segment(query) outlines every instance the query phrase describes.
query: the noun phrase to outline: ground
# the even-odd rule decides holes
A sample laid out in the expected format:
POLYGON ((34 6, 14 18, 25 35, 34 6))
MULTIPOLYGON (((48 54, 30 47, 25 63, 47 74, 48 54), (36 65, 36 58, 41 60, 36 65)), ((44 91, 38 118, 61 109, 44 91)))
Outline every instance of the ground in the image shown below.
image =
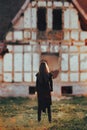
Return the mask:
POLYGON ((13 98, 9 97, 11 98, 0 98, 0 130, 87 130, 87 97, 73 97, 69 99, 64 99, 57 101, 53 101, 52 108, 52 123, 49 123, 48 121, 47 114, 42 113, 42 119, 40 123, 38 123, 37 118, 37 99, 21 98, 13 98))

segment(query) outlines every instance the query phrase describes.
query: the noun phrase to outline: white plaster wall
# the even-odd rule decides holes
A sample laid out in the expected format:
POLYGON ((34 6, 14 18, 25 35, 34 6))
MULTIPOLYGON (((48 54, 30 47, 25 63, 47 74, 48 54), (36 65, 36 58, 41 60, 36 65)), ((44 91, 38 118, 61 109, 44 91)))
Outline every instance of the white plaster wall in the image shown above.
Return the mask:
POLYGON ((85 42, 81 41, 75 41, 72 43, 76 46, 84 46, 85 44, 85 42))
POLYGON ((48 29, 52 29, 52 10, 53 9, 49 8, 47 10, 47 21, 48 19, 47 25, 48 29))
POLYGON ((61 92, 61 85, 59 84, 53 84, 53 90, 52 99, 54 100, 58 100, 61 95, 62 95, 61 92))
POLYGON ((32 26, 31 25, 32 29, 36 29, 37 25, 37 13, 36 15, 37 9, 36 8, 32 8, 31 20, 32 26))
POLYGON ((38 53, 34 53, 33 56, 33 71, 36 71, 37 72, 39 68, 40 57, 38 53))
POLYGON ((7 71, 12 72, 12 54, 6 54, 4 57, 3 64, 3 68, 5 72, 7 71))
POLYGON ((79 29, 79 23, 78 14, 76 10, 76 9, 73 8, 69 9, 69 8, 65 10, 64 13, 64 28, 67 29, 79 29))
MULTIPOLYGON (((0 87, 0 97, 31 97, 31 95, 29 93, 29 85, 20 84, 20 85, 16 83, 14 84, 2 84, 0 87)), ((72 85, 73 87, 73 91, 72 95, 87 95, 87 85, 83 86, 85 85, 72 85)), ((59 84, 55 84, 53 88, 54 92, 52 95, 52 99, 54 100, 58 100, 60 97, 61 95, 62 97, 61 88, 63 86, 65 86, 61 84, 57 85, 59 84)))
POLYGON ((12 73, 7 73, 7 72, 3 74, 3 78, 4 82, 12 82, 12 73))
POLYGON ((16 53, 18 54, 14 54, 14 71, 22 72, 20 71, 22 71, 23 61, 23 55, 20 53, 16 53))
POLYGON ((73 71, 78 71, 79 70, 79 66, 78 55, 72 54, 70 54, 70 70, 73 71))
POLYGON ((64 7, 69 7, 69 2, 64 2, 64 7))
POLYGON ((78 20, 79 22, 77 10, 75 9, 71 9, 70 12, 70 28, 73 29, 79 29, 79 25, 78 20))
POLYGON ((87 52, 87 46, 81 46, 80 49, 81 52, 87 52))
POLYGON ((79 32, 74 30, 72 30, 71 33, 71 39, 78 40, 79 40, 79 32))
POLYGON ((70 27, 70 9, 66 9, 64 12, 64 29, 69 29, 70 27))
POLYGON ((31 8, 30 7, 26 9, 24 13, 24 28, 27 28, 25 29, 30 28, 31 28, 31 8))
POLYGON ((27 82, 31 82, 32 80, 31 75, 32 77, 32 73, 28 72, 29 73, 25 72, 24 75, 24 81, 27 82))
POLYGON ((22 73, 20 72, 21 73, 16 73, 15 71, 14 76, 14 82, 22 82, 22 73))
POLYGON ((78 52, 78 49, 80 49, 76 46, 70 46, 70 52, 78 52))
POLYGON ((64 40, 70 40, 70 32, 68 31, 64 31, 64 40))
POLYGON ((36 32, 32 32, 32 40, 36 40, 37 36, 37 33, 36 32))
POLYGON ((14 31, 14 40, 23 40, 23 32, 21 31, 14 31))
POLYGON ((59 46, 55 45, 51 45, 50 48, 50 52, 59 52, 59 46))
POLYGON ((49 46, 43 45, 41 45, 41 50, 42 52, 46 52, 48 47, 49 46))
POLYGON ((54 1, 53 4, 54 7, 62 7, 63 5, 64 4, 60 1, 58 2, 59 1, 54 1))
POLYGON ((87 84, 86 86, 80 85, 73 85, 73 94, 76 95, 87 95, 87 84))
POLYGON ((69 67, 68 69, 68 54, 62 54, 62 55, 61 68, 62 71, 68 71, 69 67))
POLYGON ((68 73, 61 73, 61 81, 66 82, 68 82, 68 73))
POLYGON ((24 71, 27 72, 27 71, 30 72, 31 70, 31 65, 32 67, 31 63, 32 65, 31 58, 31 53, 25 53, 24 56, 24 71))
POLYGON ((82 72, 80 75, 80 81, 83 82, 87 82, 87 73, 86 72, 82 72))
POLYGON ((47 4, 48 7, 51 7, 52 6, 52 2, 50 1, 48 1, 47 4))
POLYGON ((36 1, 32 1, 32 7, 33 7, 37 4, 36 1))
MULTIPOLYGON (((78 12, 73 8, 69 8, 65 10, 64 11, 64 30, 65 28, 64 36, 64 40, 67 40, 67 43, 68 45, 71 39, 75 40, 73 42, 74 46, 70 46, 69 48, 67 46, 63 46, 62 45, 61 50, 63 53, 61 59, 62 59, 61 64, 61 69, 62 73, 60 75, 61 82, 65 82, 66 85, 68 83, 66 82, 71 82, 73 85, 73 82, 78 82, 79 80, 79 78, 81 82, 87 82, 87 75, 85 71, 86 70, 87 72, 87 55, 85 54, 80 54, 80 66, 79 63, 78 54, 74 54, 74 52, 79 52, 79 50, 82 52, 87 52, 87 47, 83 45, 85 45, 85 44, 84 40, 87 39, 87 32, 81 31, 79 34, 79 29, 80 29, 79 25, 78 12), (70 60, 69 57, 68 52, 73 52, 73 55, 70 55, 70 60), (79 69, 80 67, 81 74, 80 76, 79 74, 79 69)), ((29 51, 31 52, 31 46, 26 46, 24 49, 25 52, 26 50, 26 54, 22 55, 21 52, 23 52, 23 48, 19 46, 15 46, 14 51, 15 52, 20 52, 20 54, 15 54, 14 57, 14 66, 13 66, 15 71, 14 74, 14 81, 16 82, 20 82, 20 84, 23 80, 26 82, 31 82, 33 77, 33 81, 35 81, 35 75, 38 70, 39 63, 40 61, 40 56, 36 53, 31 54, 29 51), (24 73, 22 77, 22 70, 24 66, 24 73), (31 65, 33 61, 33 68, 32 69, 31 65), (22 59, 22 58, 24 58, 24 64, 22 59), (35 72, 32 73, 31 70, 35 72)), ((32 4, 33 8, 31 10, 31 5, 28 6, 24 13, 24 20, 22 16, 14 26, 14 28, 16 28, 20 29, 24 27, 24 32, 20 31, 9 32, 6 37, 7 42, 8 41, 11 41, 14 36, 14 40, 22 40, 26 39, 30 40, 28 41, 31 45, 35 45, 37 46, 34 46, 32 51, 34 52, 39 52, 39 49, 36 41, 32 41, 35 40, 36 40, 36 32, 35 32, 37 28, 37 10, 35 7, 37 3, 36 2, 32 2, 32 4), (31 38, 31 42, 30 39, 30 37, 31 38), (31 31, 32 28, 32 33, 31 31)), ((22 85, 17 85, 11 84, 10 86, 6 85, 6 86, 0 89, 0 95, 7 96, 27 96, 28 94, 28 86, 22 85)), ((45 6, 44 7, 48 6, 49 7, 47 10, 47 18, 48 20, 47 25, 48 29, 52 29, 52 3, 55 8, 56 7, 62 7, 62 2, 60 2, 54 1, 53 4, 51 1, 45 2, 47 1, 39 1, 38 4, 39 7, 45 6)), ((11 60, 12 60, 11 54, 6 54, 4 58, 5 65, 4 66, 3 70, 6 71, 3 76, 4 81, 9 82, 13 81, 12 80, 12 72, 11 74, 12 68, 12 64, 11 60), (9 72, 9 73, 7 72, 8 70, 9 72)), ((41 47, 41 52, 49 52, 47 51, 54 52, 58 52, 59 50, 58 46, 54 45, 55 46, 51 45, 50 50, 49 49, 48 42, 44 41, 46 42, 43 41, 41 47)), ((77 86, 73 86, 73 94, 78 94, 87 93, 87 88, 83 86, 79 86, 75 85, 77 86)), ((54 88, 55 95, 61 95, 61 85, 56 84, 54 88)), ((0 58, 0 74, 2 74, 2 61, 0 58)), ((70 4, 66 2, 64 2, 64 6, 68 7, 67 6, 70 4)), ((11 46, 9 46, 7 47, 11 50, 9 51, 13 51, 11 46)), ((0 77, 0 81, 2 81, 1 75, 0 77)))
POLYGON ((65 45, 64 47, 62 44, 61 49, 64 54, 64 52, 68 52, 69 49, 68 46, 65 45))
POLYGON ((14 29, 23 29, 24 27, 24 17, 22 15, 14 25, 14 29))
POLYGON ((30 39, 31 35, 31 32, 26 30, 25 32, 24 30, 24 39, 30 39))
POLYGON ((42 6, 46 7, 46 1, 38 1, 38 7, 44 7, 42 6))
POLYGON ((78 82, 79 80, 79 73, 70 73, 70 81, 73 82, 78 82))
POLYGON ((87 54, 80 54, 80 70, 83 71, 87 70, 87 54))
POLYGON ((12 34, 14 33, 9 31, 6 36, 6 40, 9 41, 11 41, 13 38, 12 34))
POLYGON ((87 39, 87 31, 81 31, 80 34, 80 40, 85 41, 83 40, 87 39))
POLYGON ((29 86, 24 85, 20 84, 22 85, 12 84, 10 84, 6 85, 8 84, 3 84, 0 88, 0 97, 10 97, 8 96, 13 97, 24 97, 29 96, 29 89, 28 91, 29 86))

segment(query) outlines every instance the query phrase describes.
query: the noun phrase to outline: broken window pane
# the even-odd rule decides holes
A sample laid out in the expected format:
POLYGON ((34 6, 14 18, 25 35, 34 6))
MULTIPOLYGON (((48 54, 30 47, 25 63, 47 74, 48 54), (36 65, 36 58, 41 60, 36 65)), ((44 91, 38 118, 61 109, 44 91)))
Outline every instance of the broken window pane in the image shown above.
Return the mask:
POLYGON ((85 82, 87 82, 87 73, 84 72, 80 74, 80 81, 85 82))
POLYGON ((61 81, 66 82, 68 81, 68 73, 61 73, 61 81))
POLYGON ((27 45, 25 45, 24 48, 24 52, 30 52, 31 50, 31 46, 27 45))
POLYGON ((25 53, 24 56, 24 71, 31 71, 31 54, 29 53, 25 53))
POLYGON ((38 71, 40 58, 38 53, 34 53, 33 56, 33 71, 38 71))
POLYGON ((33 80, 35 83, 36 79, 36 73, 33 73, 33 80))
POLYGON ((12 82, 12 74, 10 73, 4 73, 4 81, 7 82, 12 82))
POLYGON ((31 82, 31 73, 24 73, 24 81, 27 82, 31 82))
POLYGON ((71 54, 70 57, 70 70, 73 71, 78 71, 79 69, 78 65, 79 67, 78 55, 74 54, 71 54))
POLYGON ((87 71, 87 54, 81 54, 80 57, 80 70, 83 71, 87 71))
POLYGON ((52 9, 50 8, 48 8, 47 13, 48 21, 47 25, 49 29, 52 29, 52 9))
POLYGON ((23 36, 22 31, 14 31, 14 40, 22 40, 23 38, 23 36))
POLYGON ((14 54, 14 71, 22 71, 22 67, 23 63, 22 64, 23 56, 22 54, 14 54))
POLYGON ((79 81, 79 73, 70 73, 70 80, 71 82, 75 82, 79 81))
POLYGON ((70 13, 70 9, 66 9, 65 11, 64 9, 64 28, 68 29, 69 27, 70 29, 70 18, 69 17, 70 13))
POLYGON ((39 7, 37 11, 37 27, 39 31, 45 31, 46 29, 46 8, 44 7, 39 7))
POLYGON ((62 10, 60 9, 54 9, 53 12, 53 30, 62 30, 62 10))
POLYGON ((21 46, 14 46, 14 52, 23 52, 23 46, 19 45, 21 46))
POLYGON ((13 46, 11 45, 7 45, 7 47, 9 51, 9 52, 13 51, 13 46))
POLYGON ((36 20, 37 22, 36 17, 36 8, 32 8, 32 17, 31 15, 32 23, 32 28, 36 28, 36 20))
POLYGON ((6 54, 4 57, 4 61, 3 65, 4 67, 4 71, 12 71, 12 54, 6 54))
POLYGON ((61 68, 62 71, 68 71, 68 54, 62 54, 62 57, 61 68))
POLYGON ((14 73, 14 81, 17 82, 22 82, 22 73, 14 73))

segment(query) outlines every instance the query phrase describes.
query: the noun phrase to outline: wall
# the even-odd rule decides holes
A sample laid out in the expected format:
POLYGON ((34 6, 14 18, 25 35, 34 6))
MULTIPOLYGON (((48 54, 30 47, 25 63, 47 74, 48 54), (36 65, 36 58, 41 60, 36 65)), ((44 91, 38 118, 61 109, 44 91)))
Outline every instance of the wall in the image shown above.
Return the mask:
POLYGON ((49 2, 43 1, 34 1, 28 5, 24 12, 19 18, 13 25, 13 31, 9 31, 6 36, 6 42, 10 51, 8 55, 7 53, 2 60, 2 57, 0 60, 1 76, 1 82, 17 82, 20 84, 23 82, 27 82, 30 84, 35 84, 35 75, 38 71, 38 67, 41 59, 41 53, 45 52, 46 53, 57 53, 59 54, 57 63, 58 67, 59 73, 58 77, 55 79, 53 79, 54 85, 54 89, 55 95, 60 96, 62 95, 61 90, 61 86, 73 86, 73 95, 82 94, 86 94, 87 92, 86 86, 87 80, 87 49, 85 42, 87 34, 87 32, 82 30, 80 26, 80 23, 77 10, 75 9, 71 3, 65 2, 64 3, 55 1, 54 2, 48 1, 49 2), (47 10, 46 17, 46 21, 47 27, 45 31, 39 31, 37 27, 37 11, 38 7, 45 7, 47 10), (52 14, 53 9, 61 9, 62 11, 62 30, 56 30, 58 31, 53 30, 52 25, 53 27, 53 12, 52 14))

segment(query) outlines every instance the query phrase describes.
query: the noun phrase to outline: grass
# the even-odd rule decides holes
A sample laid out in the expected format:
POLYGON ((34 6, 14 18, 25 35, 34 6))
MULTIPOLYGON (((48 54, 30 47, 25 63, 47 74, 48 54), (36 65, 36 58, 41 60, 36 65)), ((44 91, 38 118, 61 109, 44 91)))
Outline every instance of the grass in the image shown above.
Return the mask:
POLYGON ((48 120, 47 114, 42 113, 42 119, 40 123, 37 122, 37 100, 32 100, 28 98, 0 98, 0 130, 87 130, 87 97, 73 97, 70 99, 65 99, 58 101, 53 101, 52 108, 52 123, 49 123, 48 120))

